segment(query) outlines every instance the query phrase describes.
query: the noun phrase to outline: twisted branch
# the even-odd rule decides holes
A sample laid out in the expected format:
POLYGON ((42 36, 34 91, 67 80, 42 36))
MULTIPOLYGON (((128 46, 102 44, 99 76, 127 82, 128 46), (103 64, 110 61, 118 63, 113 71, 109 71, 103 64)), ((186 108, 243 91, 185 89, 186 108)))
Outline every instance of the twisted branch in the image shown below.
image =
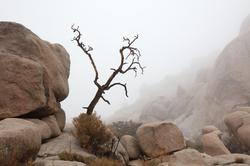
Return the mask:
POLYGON ((101 97, 103 100, 105 102, 110 105, 110 104, 109 100, 105 99, 102 94, 101 97))
POLYGON ((93 68, 95 72, 95 77, 94 82, 95 84, 98 88, 102 86, 98 83, 99 75, 97 68, 91 54, 90 55, 90 51, 94 50, 93 49, 91 46, 87 46, 83 43, 81 41, 81 37, 82 35, 80 31, 79 30, 79 26, 76 28, 74 28, 74 23, 71 27, 71 28, 76 35, 77 36, 73 37, 72 41, 76 41, 78 46, 82 49, 85 54, 87 54, 88 57, 91 62, 93 68))
POLYGON ((134 36, 133 41, 128 38, 123 37, 123 41, 127 43, 127 44, 120 49, 120 53, 121 59, 119 66, 116 68, 110 68, 113 72, 108 78, 106 82, 102 85, 98 84, 99 74, 97 68, 90 52, 94 49, 90 46, 85 45, 81 40, 81 36, 82 36, 81 32, 79 31, 79 27, 75 28, 73 24, 71 28, 76 35, 76 36, 73 37, 73 41, 76 41, 77 44, 81 49, 88 57, 91 62, 93 68, 95 72, 95 77, 94 82, 98 89, 94 97, 90 103, 88 107, 83 107, 87 109, 87 114, 92 114, 93 111, 99 99, 101 99, 108 104, 110 104, 109 100, 105 99, 103 95, 106 91, 115 86, 122 86, 124 89, 126 97, 128 97, 128 92, 126 84, 127 83, 123 84, 118 82, 116 83, 112 83, 113 80, 119 73, 124 74, 131 70, 135 72, 135 76, 137 76, 137 71, 140 70, 142 75, 145 67, 142 66, 140 62, 141 53, 140 52, 137 48, 132 46, 139 37, 138 35, 134 36), (124 57, 126 49, 127 51, 128 49, 128 54, 124 57))
POLYGON ((113 87, 117 85, 119 85, 123 87, 124 87, 124 89, 126 97, 128 97, 128 93, 126 83, 125 84, 119 83, 113 83, 115 84, 111 84, 107 89, 108 90, 113 87))

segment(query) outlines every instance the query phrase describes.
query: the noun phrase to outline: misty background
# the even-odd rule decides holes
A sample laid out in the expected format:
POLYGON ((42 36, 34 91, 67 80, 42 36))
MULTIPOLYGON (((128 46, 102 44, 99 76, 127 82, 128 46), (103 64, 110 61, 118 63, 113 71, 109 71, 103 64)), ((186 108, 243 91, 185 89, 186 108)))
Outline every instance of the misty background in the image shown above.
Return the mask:
POLYGON ((68 98, 62 102, 62 107, 66 112, 68 122, 83 111, 82 107, 87 106, 97 90, 93 83, 94 77, 94 72, 88 58, 71 40, 74 35, 70 28, 72 24, 79 26, 83 36, 83 41, 94 48, 92 54, 100 74, 100 81, 105 81, 111 72, 109 68, 118 66, 120 58, 119 49, 123 44, 122 41, 122 36, 131 37, 139 33, 139 40, 134 44, 142 53, 141 63, 147 67, 144 75, 139 75, 136 79, 133 72, 116 79, 121 82, 127 82, 129 98, 124 95, 123 88, 117 87, 109 91, 105 96, 111 102, 110 106, 100 100, 95 110, 105 118, 112 114, 114 111, 132 103, 141 96, 140 94, 150 87, 169 76, 176 75, 189 68, 193 62, 208 56, 213 56, 221 51, 228 42, 238 35, 240 26, 245 17, 250 13, 250 0, 244 0, 159 0, 155 1, 151 0, 129 0, 125 1, 117 0, 110 0, 102 1, 94 0, 90 1, 84 0, 55 0, 51 1, 47 0, 40 1, 28 0, 23 1, 17 0, 10 0, 6 1, 2 1, 0 8, 0 21, 12 21, 20 23, 30 29, 41 38, 48 41, 62 44, 71 56, 71 67, 69 83, 70 91, 68 98))

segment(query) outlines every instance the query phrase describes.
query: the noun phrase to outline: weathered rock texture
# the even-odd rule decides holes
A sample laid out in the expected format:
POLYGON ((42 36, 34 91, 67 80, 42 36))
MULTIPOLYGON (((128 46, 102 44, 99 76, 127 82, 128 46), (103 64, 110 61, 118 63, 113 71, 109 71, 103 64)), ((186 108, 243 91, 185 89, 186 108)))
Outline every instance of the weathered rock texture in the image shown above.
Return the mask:
POLYGON ((161 122, 154 122, 152 123, 148 123, 140 126, 137 130, 136 135, 140 146, 143 152, 150 157, 157 157, 161 155, 167 154, 175 151, 183 149, 185 146, 185 141, 182 133, 177 126, 171 123, 161 122))
POLYGON ((132 137, 134 136, 127 135, 123 135, 125 136, 122 136, 120 141, 126 150, 130 159, 135 159, 139 158, 139 157, 141 154, 140 148, 138 143, 136 139, 137 138, 132 137))
POLYGON ((230 152, 226 147, 221 139, 222 133, 219 129, 212 125, 209 125, 202 128, 202 133, 201 140, 204 153, 205 153, 212 156, 227 154, 230 154, 230 152))
POLYGON ((212 132, 210 133, 209 133, 202 135, 202 141, 203 151, 207 154, 213 156, 226 154, 230 154, 230 152, 225 146, 223 142, 222 142, 217 134, 213 132, 212 132))
POLYGON ((37 132, 41 135, 41 140, 45 140, 51 138, 52 136, 52 132, 50 128, 47 123, 41 120, 37 119, 24 119, 33 123, 32 126, 36 127, 37 128, 37 132))
POLYGON ((202 154, 197 151, 193 149, 186 149, 175 153, 171 156, 169 157, 168 162, 170 166, 205 166, 207 165, 205 160, 203 159, 207 156, 203 154, 202 154))
POLYGON ((168 161, 169 166, 216 166, 226 166, 224 165, 231 166, 245 166, 249 165, 250 160, 250 156, 241 154, 230 154, 214 156, 213 157, 205 154, 204 153, 200 153, 197 151, 193 149, 184 149, 186 150, 179 151, 175 153, 165 160, 168 161))
POLYGON ((209 125, 202 128, 202 133, 203 135, 206 134, 214 132, 216 135, 221 135, 222 133, 218 128, 212 125, 209 125))
POLYGON ((38 154, 38 157, 43 158, 49 157, 52 156, 57 156, 61 153, 66 151, 67 152, 74 153, 80 156, 85 157, 94 157, 94 155, 92 155, 83 150, 79 142, 73 135, 73 130, 72 126, 68 126, 70 127, 66 127, 63 133, 59 136, 55 138, 48 140, 48 142, 44 143, 41 147, 38 154))
POLYGON ((201 153, 194 149, 183 149, 185 150, 178 151, 174 153, 171 155, 167 155, 145 161, 143 160, 135 160, 128 163, 132 166, 143 166, 147 165, 168 166, 249 166, 250 162, 250 157, 249 155, 239 154, 231 154, 215 156, 210 156, 204 153, 201 153))
POLYGON ((61 133, 61 131, 54 115, 50 115, 50 116, 42 118, 42 122, 43 120, 49 127, 51 131, 51 137, 56 137, 60 135, 61 133))
POLYGON ((117 148, 115 152, 115 155, 118 160, 122 162, 123 165, 127 165, 129 162, 129 156, 126 150, 119 140, 117 139, 119 138, 113 137, 114 143, 114 147, 118 147, 117 148))
POLYGON ((41 39, 27 28, 19 24, 11 22, 0 22, 0 72, 1 70, 0 79, 0 119, 25 115, 28 117, 39 117, 46 116, 59 111, 60 109, 60 102, 67 97, 69 91, 68 82, 70 62, 68 53, 60 44, 52 44, 41 39))
POLYGON ((73 161, 55 160, 38 160, 32 164, 34 165, 32 166, 85 166, 87 165, 81 162, 73 161))
POLYGON ((206 157, 205 160, 208 166, 215 166, 213 165, 222 166, 226 166, 224 165, 231 166, 249 166, 250 164, 250 157, 249 155, 241 154, 228 154, 226 155, 222 155, 211 157, 206 157))
POLYGON ((64 127, 65 127, 66 119, 66 115, 64 110, 62 108, 61 110, 57 112, 54 114, 58 125, 61 131, 63 131, 64 127))
POLYGON ((248 151, 249 151, 250 145, 250 107, 237 107, 233 110, 236 111, 229 114, 224 117, 224 121, 229 131, 235 138, 240 144, 242 149, 248 151))
POLYGON ((39 150, 41 145, 41 136, 39 132, 37 132, 37 128, 33 126, 33 123, 22 119, 11 118, 0 121, 0 161, 1 161, 0 165, 3 166, 21 166, 25 165, 25 163, 35 157, 39 150))

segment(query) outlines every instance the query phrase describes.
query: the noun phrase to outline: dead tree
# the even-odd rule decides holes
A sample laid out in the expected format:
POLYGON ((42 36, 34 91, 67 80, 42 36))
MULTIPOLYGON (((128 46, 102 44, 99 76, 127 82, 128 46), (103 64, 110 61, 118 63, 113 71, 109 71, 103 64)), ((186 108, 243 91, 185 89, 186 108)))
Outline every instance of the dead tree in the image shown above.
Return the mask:
POLYGON ((87 109, 87 114, 90 115, 92 114, 96 105, 100 99, 101 99, 108 104, 110 104, 109 100, 105 99, 103 95, 104 95, 106 91, 110 90, 112 87, 117 86, 121 86, 124 88, 125 94, 128 98, 128 92, 127 88, 126 83, 115 82, 115 83, 112 82, 115 77, 119 74, 124 74, 130 71, 134 72, 136 77, 139 69, 141 72, 141 74, 143 74, 144 68, 140 63, 140 59, 141 55, 140 50, 135 47, 133 47, 133 45, 138 38, 139 36, 137 35, 131 40, 128 38, 123 37, 124 42, 126 42, 126 45, 121 47, 119 51, 121 58, 120 65, 116 68, 111 68, 112 72, 105 83, 102 85, 98 82, 99 76, 99 74, 96 65, 90 52, 94 49, 90 46, 84 44, 81 40, 82 35, 79 29, 79 27, 75 28, 73 24, 71 28, 75 34, 73 41, 76 41, 77 44, 81 49, 88 57, 94 70, 95 74, 94 84, 97 86, 97 91, 94 97, 88 106, 89 107, 82 107, 86 109, 87 109))

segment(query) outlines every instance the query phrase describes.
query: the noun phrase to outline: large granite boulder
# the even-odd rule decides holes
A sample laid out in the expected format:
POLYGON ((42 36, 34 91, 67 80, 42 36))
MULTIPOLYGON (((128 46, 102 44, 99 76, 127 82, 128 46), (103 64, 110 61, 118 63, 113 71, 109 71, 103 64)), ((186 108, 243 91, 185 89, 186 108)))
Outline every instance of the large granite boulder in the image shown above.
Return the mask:
MULTIPOLYGON (((113 142, 112 144, 114 145, 112 146, 116 148, 116 150, 114 154, 117 159, 122 162, 123 165, 127 165, 129 162, 129 157, 128 153, 122 144, 116 136, 114 136, 111 141, 113 142)), ((113 148, 112 150, 114 150, 113 148)))
POLYGON ((223 142, 222 142, 217 134, 213 132, 212 132, 210 133, 209 133, 202 135, 202 141, 203 151, 207 154, 213 156, 226 154, 230 154, 230 152, 226 147, 223 142))
POLYGON ((185 141, 182 133, 177 126, 172 123, 162 122, 152 122, 154 123, 149 123, 141 125, 137 130, 136 133, 137 139, 142 150, 147 156, 152 157, 156 157, 176 151, 185 148, 185 141))
POLYGON ((181 151, 176 152, 172 155, 169 157, 168 162, 169 166, 206 166, 206 164, 205 157, 207 156, 193 149, 186 149, 181 151))
POLYGON ((42 144, 42 145, 38 153, 38 157, 40 158, 44 158, 52 156, 59 156, 61 153, 66 152, 73 153, 83 157, 84 158, 91 157, 95 157, 94 155, 90 154, 84 150, 83 149, 80 144, 78 140, 73 136, 73 126, 68 125, 70 126, 66 126, 62 134, 59 136, 55 138, 48 140, 46 143, 42 144))
POLYGON ((222 140, 221 141, 222 132, 216 127, 212 125, 209 125, 202 128, 202 133, 201 140, 203 151, 207 154, 213 156, 226 154, 230 154, 230 152, 224 144, 222 140))
POLYGON ((137 140, 133 136, 127 135, 123 135, 125 136, 122 136, 120 141, 122 145, 123 145, 127 152, 129 157, 129 159, 135 159, 139 158, 139 157, 141 154, 140 148, 137 140))
POLYGON ((41 39, 27 28, 19 24, 11 22, 0 22, 0 85, 1 86, 0 93, 0 119, 20 116, 38 118, 60 111, 60 101, 64 100, 67 96, 69 91, 68 84, 70 61, 67 51, 59 44, 52 44, 41 39))
POLYGON ((243 124, 243 119, 244 117, 248 117, 249 115, 248 113, 243 111, 237 110, 237 111, 230 113, 224 116, 224 121, 226 125, 228 128, 229 132, 233 133, 233 134, 237 135, 237 131, 243 124))
POLYGON ((73 161, 56 160, 55 160, 38 160, 34 162, 33 165, 34 166, 85 166, 87 165, 81 162, 73 161))
POLYGON ((61 131, 63 131, 64 128, 66 123, 66 115, 64 110, 62 108, 61 110, 57 112, 54 114, 58 125, 61 131))
POLYGON ((38 152, 40 148, 41 144, 41 136, 39 132, 37 132, 37 128, 33 125, 33 123, 22 119, 10 118, 0 121, 0 165, 3 166, 22 166, 26 163, 34 158, 38 152))
POLYGON ((183 149, 185 150, 178 151, 174 153, 171 155, 167 155, 156 158, 149 160, 135 160, 130 162, 129 165, 134 166, 143 166, 147 165, 162 166, 249 166, 250 164, 250 157, 249 155, 241 154, 230 154, 214 156, 210 156, 204 153, 201 153, 194 149, 183 149))
POLYGON ((242 149, 248 151, 249 151, 250 145, 250 107, 236 107, 232 113, 228 114, 224 117, 224 121, 229 131, 235 138, 240 144, 242 149))
POLYGON ((59 126, 55 117, 55 115, 50 115, 50 116, 42 118, 41 120, 46 123, 49 127, 51 131, 51 137, 56 137, 60 135, 61 134, 61 130, 60 130, 59 126))
POLYGON ((41 135, 41 139, 42 141, 48 139, 52 137, 52 133, 51 129, 47 123, 39 119, 24 119, 33 123, 32 126, 36 127, 37 128, 37 132, 41 135))
POLYGON ((56 115, 51 115, 40 119, 36 119, 26 118, 25 120, 29 121, 33 123, 33 126, 37 128, 37 132, 39 132, 41 136, 42 141, 46 141, 48 139, 59 136, 62 132, 64 128, 65 124, 65 114, 63 111, 60 111, 55 114, 56 115), (64 118, 62 118, 63 116, 64 118))

